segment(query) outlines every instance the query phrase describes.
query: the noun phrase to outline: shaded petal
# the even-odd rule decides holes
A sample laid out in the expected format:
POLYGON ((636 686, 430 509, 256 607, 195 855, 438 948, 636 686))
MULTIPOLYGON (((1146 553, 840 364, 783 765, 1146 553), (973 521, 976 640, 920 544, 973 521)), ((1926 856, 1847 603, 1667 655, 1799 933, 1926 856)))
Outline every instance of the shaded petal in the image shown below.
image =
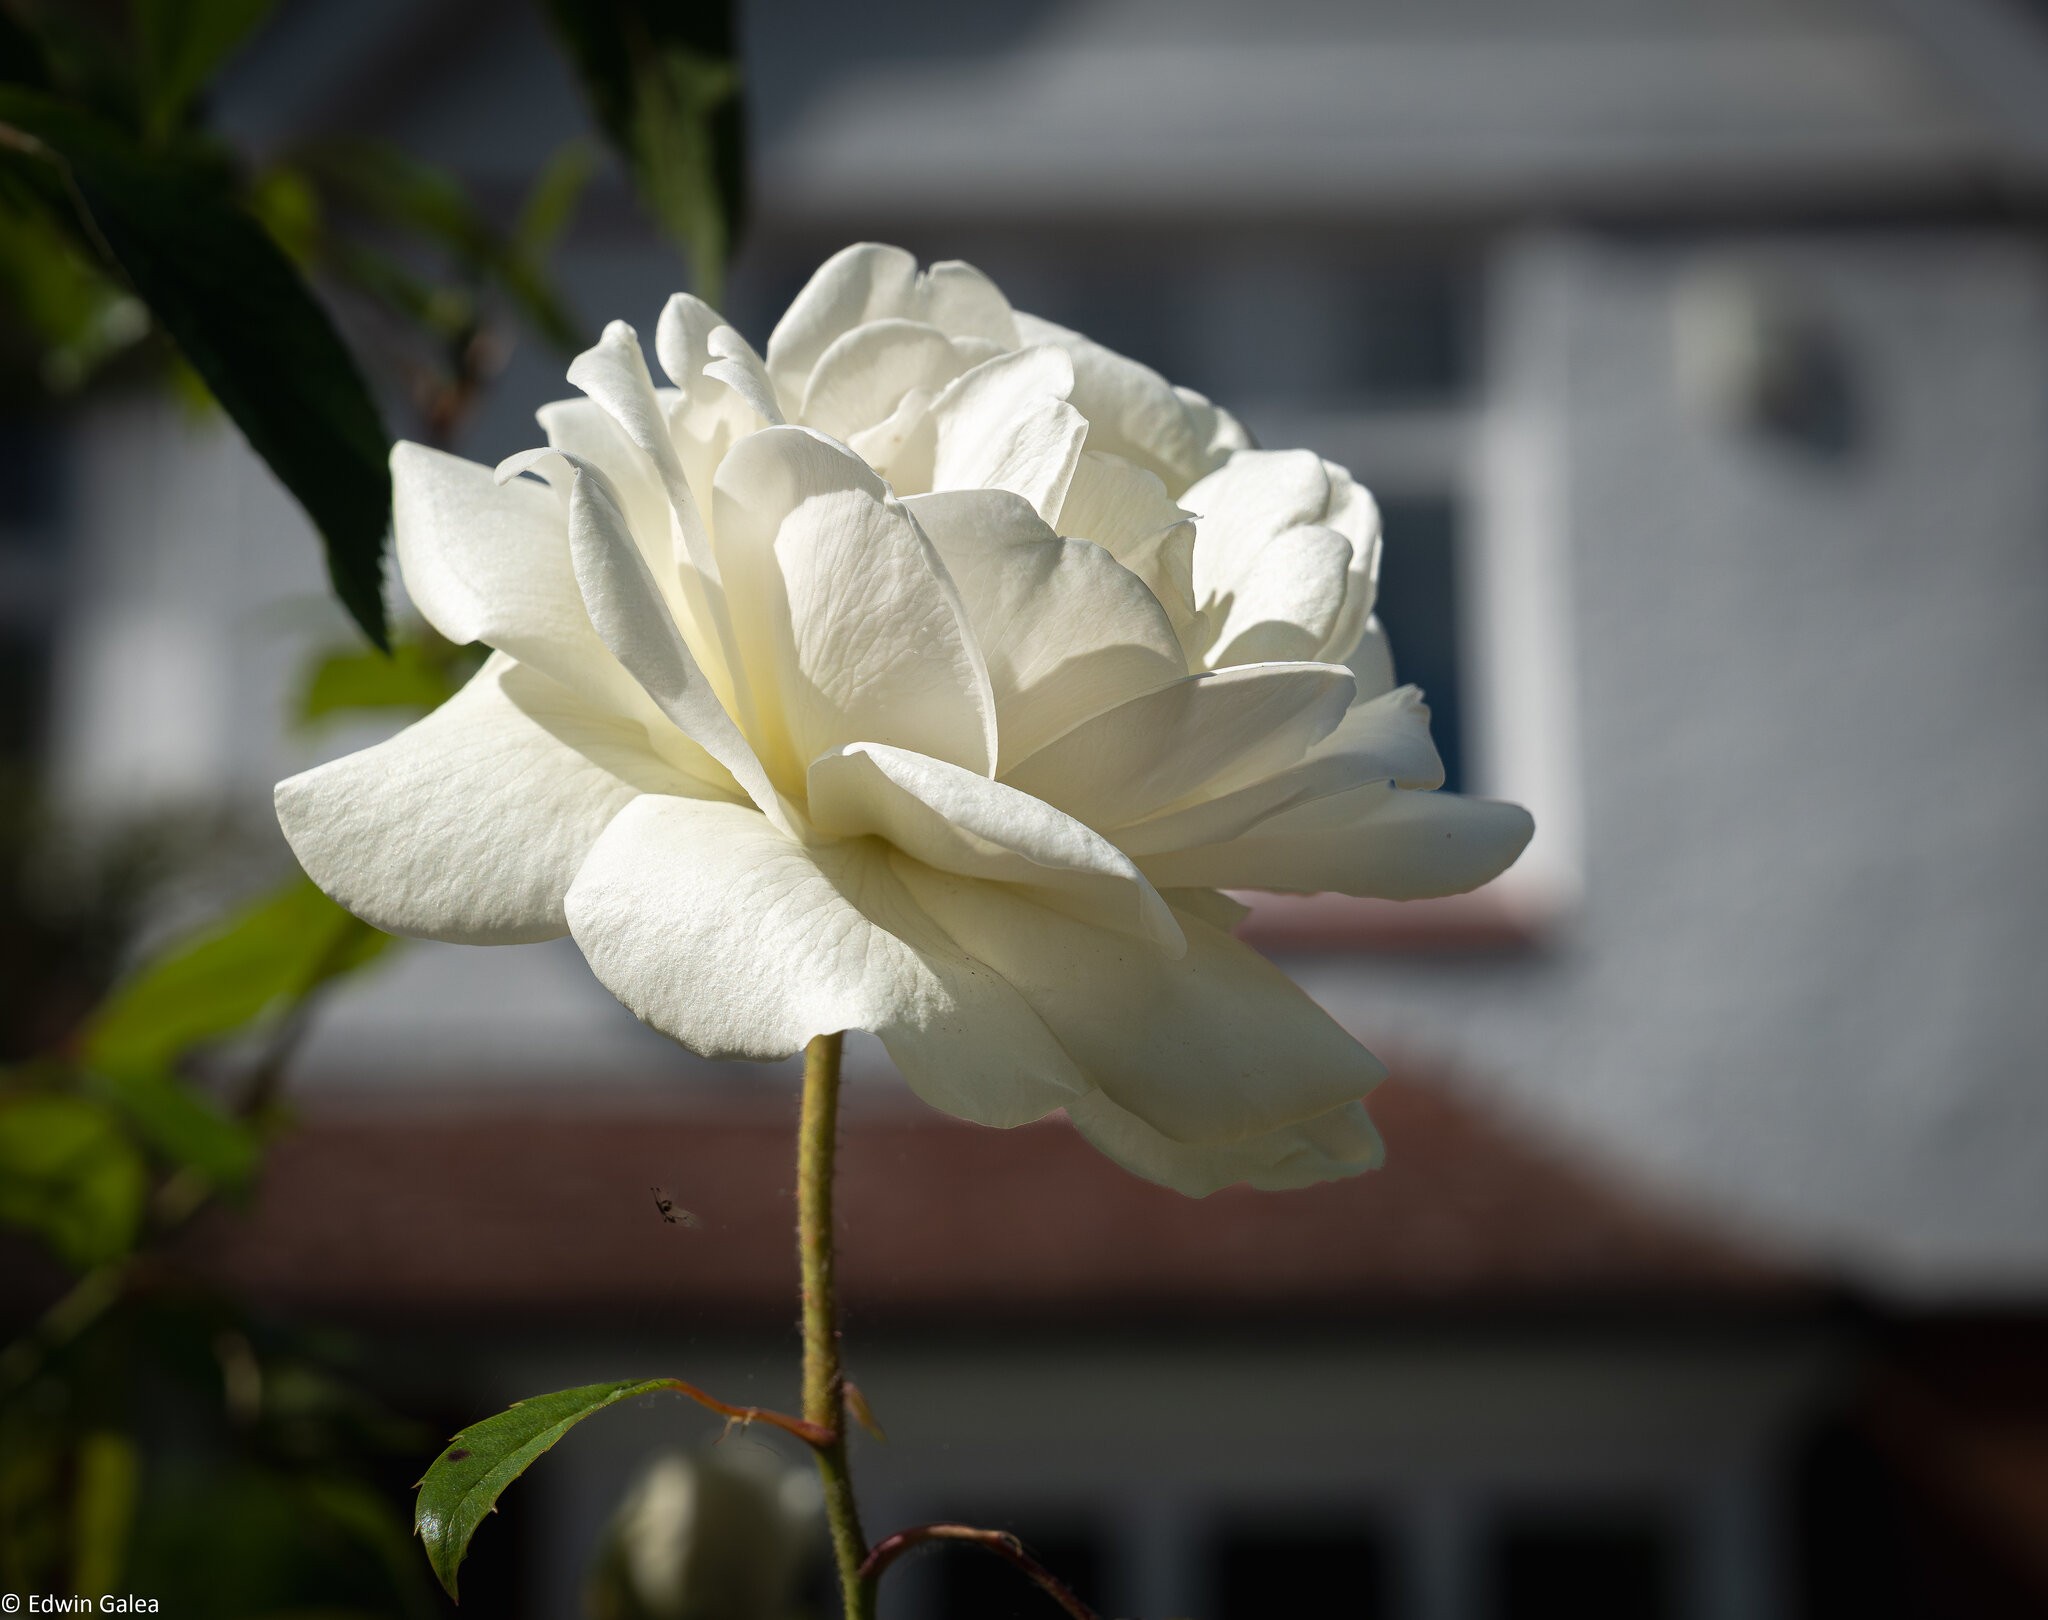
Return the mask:
POLYGON ((1141 858, 1140 865, 1159 886, 1197 885, 1310 893, 1325 891, 1390 899, 1436 898, 1477 888, 1511 866, 1533 834, 1533 820, 1521 806, 1439 792, 1420 792, 1373 784, 1308 802, 1265 820, 1246 835, 1228 841, 1141 858))
POLYGON ((655 346, 657 359, 680 394, 679 408, 671 413, 672 422, 679 418, 692 439, 708 445, 722 432, 727 439, 783 420, 763 364, 750 345, 710 305, 688 293, 672 294, 657 323, 655 346))
POLYGON ((790 417, 799 413, 811 371, 834 341, 857 326, 873 319, 909 314, 917 273, 916 257, 897 247, 862 242, 835 253, 814 273, 773 329, 767 344, 767 370, 790 417))
POLYGON ((401 441, 392 451, 394 537, 401 573, 410 596, 430 625, 454 643, 484 642, 553 677, 602 707, 647 718, 649 707, 635 684, 610 654, 591 625, 573 571, 563 502, 545 485, 530 479, 499 480, 492 470, 434 449, 401 441))
POLYGON ((1212 668, 1245 663, 1322 658, 1343 611, 1352 548, 1344 536, 1321 526, 1302 526, 1283 531, 1266 542, 1253 567, 1236 582, 1235 589, 1210 598, 1201 594, 1200 540, 1196 549, 1198 596, 1212 619, 1215 643, 1207 661, 1212 668))
POLYGON ((1156 371, 1055 323, 1020 313, 1016 317, 1020 343, 1054 345, 1065 351, 1073 362, 1075 381, 1069 400, 1089 421, 1088 448, 1114 453, 1158 475, 1173 498, 1220 464, 1243 442, 1242 429, 1199 395, 1172 387, 1156 371))
POLYGON ((625 808, 596 843, 570 889, 566 908, 571 930, 599 980, 641 1018, 706 1056, 768 1059, 791 1055, 816 1035, 861 1028, 879 1035, 911 1085, 929 1102, 979 1123, 1008 1126, 1035 1120, 1086 1089, 1070 1059, 1018 994, 993 972, 964 954, 910 899, 884 846, 865 840, 809 849, 782 835, 751 809, 648 795, 625 808))
POLYGON ((1266 1191, 1291 1190, 1376 1169, 1384 1162, 1384 1145, 1362 1102, 1349 1102, 1316 1118, 1238 1143, 1216 1146, 1189 1146, 1169 1139, 1099 1092, 1066 1105, 1067 1117, 1085 1139, 1128 1171, 1192 1197, 1202 1197, 1239 1182, 1266 1191))
POLYGON ((837 836, 878 835, 923 863, 959 875, 1032 887, 1047 902, 1098 925, 1132 935, 1177 956, 1186 944, 1166 905, 1120 849, 1053 807, 960 767, 915 754, 871 744, 856 744, 812 762, 808 775, 810 816, 818 831, 837 836))
POLYGON ((1123 1108, 1176 1142, 1209 1144, 1241 1142, 1319 1115, 1362 1096, 1385 1075, 1382 1066, 1271 963, 1190 913, 1179 917, 1189 948, 1177 960, 1034 903, 1017 891, 905 864, 900 870, 908 891, 963 949, 1001 974, 1045 1022, 1090 1082, 1123 1108))
POLYGON ((1332 733, 1310 749, 1301 761, 1265 779, 1119 830, 1116 841, 1131 855, 1142 856, 1237 838, 1283 811, 1370 783, 1392 783, 1400 787, 1435 788, 1443 781, 1443 766, 1429 735, 1427 709, 1417 688, 1407 687, 1352 706, 1332 733))
POLYGON ((1262 780, 1298 761, 1342 720, 1356 686, 1348 670, 1330 664, 1251 665, 1190 676, 1086 720, 1003 775, 1010 784, 1054 803, 1098 829, 1114 829, 1138 822, 1196 797, 1213 797, 1262 780))
POLYGON ((1017 346, 1017 330, 1007 302, 989 279, 967 264, 945 260, 919 275, 914 256, 898 248, 865 242, 840 251, 825 262, 797 296, 768 339, 767 368, 789 414, 796 414, 814 367, 836 340, 863 323, 895 317, 932 324, 950 337, 978 339, 1008 350, 1017 346))
POLYGON ((593 399, 585 397, 549 403, 535 413, 551 449, 600 470, 613 488, 635 534, 649 554, 649 563, 659 573, 672 571, 675 565, 668 500, 657 470, 648 457, 632 444, 615 420, 593 399))
MULTIPOLYGON (((930 409, 932 460, 926 487, 931 490, 1004 489, 1023 496, 1044 517, 1059 510, 1075 472, 1089 431, 1088 422, 1064 397, 1073 380, 1070 362, 1058 349, 1041 347, 999 356, 974 367, 949 386, 930 409)), ((906 470, 913 484, 917 473, 906 470)))
POLYGON ((771 777, 788 792, 799 792, 808 761, 846 742, 888 743, 990 774, 996 754, 996 718, 988 677, 951 581, 927 537, 871 470, 845 447, 800 427, 767 429, 738 443, 720 467, 713 494, 717 541, 725 565, 731 613, 760 709, 749 725, 771 777))
POLYGON ((722 324, 710 334, 709 347, 711 358, 703 369, 704 375, 722 383, 736 395, 754 415, 756 421, 748 424, 748 431, 760 426, 780 425, 784 419, 763 362, 753 348, 736 329, 722 324))
POLYGON ((1368 616, 1359 641, 1346 653, 1344 660, 1357 677, 1361 700, 1377 697, 1392 689, 1396 678, 1394 661, 1386 633, 1376 616, 1368 616))
POLYGON ((1196 530, 1190 515, 1168 497, 1159 477, 1114 455, 1085 449, 1053 525, 1060 534, 1096 542, 1139 577, 1162 605, 1183 643, 1189 642, 1196 617, 1193 564, 1196 530))
POLYGON ((985 274, 964 261, 950 260, 934 262, 922 277, 918 316, 955 338, 972 338, 1008 349, 1019 346, 1017 323, 1007 299, 985 274))
MULTIPOLYGON (((1325 658, 1349 600, 1355 548, 1351 537, 1326 525, 1332 509, 1332 470, 1310 451, 1243 452, 1188 490, 1182 500, 1196 515, 1193 593, 1209 619, 1214 641, 1207 663, 1212 667, 1249 662, 1325 658)), ((1358 638, 1355 626, 1346 637, 1346 648, 1358 638)), ((1355 494, 1347 475, 1334 469, 1355 494)))
POLYGON ((1331 501, 1323 523, 1346 536, 1353 547, 1342 612, 1332 629, 1320 657, 1350 662, 1370 624, 1376 597, 1382 544, 1381 516, 1376 501, 1343 467, 1327 461, 1323 464, 1331 486, 1331 501))
POLYGON ((563 899, 588 849, 619 810, 642 793, 690 794, 707 791, 657 760, 638 725, 595 709, 544 676, 498 653, 445 705, 384 743, 285 780, 274 793, 279 821, 300 864, 322 889, 357 916, 386 932, 472 944, 522 943, 556 937, 566 931, 563 899))
POLYGON ((612 417, 624 434, 655 468, 668 508, 658 533, 677 537, 667 569, 660 566, 653 532, 633 526, 665 593, 672 582, 679 586, 683 620, 700 635, 699 643, 731 671, 736 686, 741 678, 724 612, 716 558, 672 436, 665 408, 655 392, 635 330, 625 322, 611 321, 597 344, 575 357, 566 374, 612 417))
POLYGON ((605 645, 674 726, 719 762, 764 813, 786 830, 792 825, 763 767, 698 664, 675 621, 613 495, 600 475, 578 468, 572 488, 569 530, 576 577, 592 622, 605 645))
POLYGON ((905 503, 936 549, 957 588, 989 674, 999 722, 999 773, 1093 714, 1186 676, 1187 666, 1170 623, 1158 602, 1140 581, 1095 544, 1056 536, 1022 497, 995 489, 915 496, 905 503))
POLYGON ((894 318, 862 324, 835 340, 820 358, 807 382, 801 413, 801 422, 843 442, 888 420, 906 396, 916 389, 934 396, 968 367, 948 337, 931 325, 894 318))

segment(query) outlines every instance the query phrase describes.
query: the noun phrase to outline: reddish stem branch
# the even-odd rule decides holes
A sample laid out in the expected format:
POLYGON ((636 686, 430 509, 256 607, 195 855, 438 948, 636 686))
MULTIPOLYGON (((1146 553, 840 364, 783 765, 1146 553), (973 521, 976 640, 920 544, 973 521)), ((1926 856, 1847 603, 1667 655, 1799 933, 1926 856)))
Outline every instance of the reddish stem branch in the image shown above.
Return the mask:
POLYGON ((860 1572, 863 1583, 873 1584, 899 1556, 922 1544, 938 1541, 956 1541, 978 1546, 1011 1563, 1047 1593, 1074 1620, 1099 1620, 1098 1616, 1069 1587, 1027 1552, 1020 1541, 1010 1533, 956 1524, 940 1523, 908 1528, 880 1540, 865 1559, 860 1572))
POLYGON ((839 1432, 811 1422, 769 1409, 752 1406, 739 1406, 724 1402, 686 1381, 672 1379, 667 1381, 668 1387, 716 1413, 745 1424, 760 1422, 781 1430, 815 1448, 824 1448, 836 1444, 840 1438, 839 1432))

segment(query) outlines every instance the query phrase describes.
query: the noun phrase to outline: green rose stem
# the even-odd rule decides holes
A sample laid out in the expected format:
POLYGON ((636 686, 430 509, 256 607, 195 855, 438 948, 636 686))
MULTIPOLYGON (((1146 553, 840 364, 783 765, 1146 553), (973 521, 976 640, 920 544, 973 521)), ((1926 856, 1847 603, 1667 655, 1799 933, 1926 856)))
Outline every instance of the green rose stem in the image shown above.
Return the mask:
POLYGON ((874 1620, 875 1582, 862 1574, 868 1550, 860 1524, 847 1451, 834 1266, 833 1192, 843 1033, 816 1036, 806 1046, 798 1147, 798 1232, 801 1275, 803 1352, 802 1417, 831 1438, 814 1443, 846 1620, 874 1620))
MULTIPOLYGON (((1093 1612, 1007 1533, 951 1524, 918 1526, 887 1537, 870 1552, 861 1527, 847 1452, 845 1415, 849 1388, 841 1365, 834 1263, 833 1183, 836 1158, 838 1105, 844 1037, 839 1033, 815 1037, 806 1047, 798 1146, 798 1226, 804 1348, 801 1427, 781 1422, 811 1444, 825 1489, 826 1508, 846 1620, 874 1620, 877 1588, 882 1572, 911 1547, 947 1540, 974 1544, 1016 1565, 1076 1620, 1097 1620, 1093 1612)), ((686 1385, 684 1392, 704 1398, 686 1385)))

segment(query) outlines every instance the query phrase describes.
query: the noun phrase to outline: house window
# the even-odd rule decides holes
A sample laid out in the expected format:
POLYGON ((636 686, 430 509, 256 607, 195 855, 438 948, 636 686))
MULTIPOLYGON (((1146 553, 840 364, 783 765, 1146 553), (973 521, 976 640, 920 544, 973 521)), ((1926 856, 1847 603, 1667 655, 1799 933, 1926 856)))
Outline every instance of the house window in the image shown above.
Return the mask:
POLYGON ((1349 1519, 1321 1524, 1279 1523, 1226 1530, 1217 1543, 1212 1576, 1217 1620, 1270 1620, 1276 1616, 1325 1616, 1332 1620, 1394 1620, 1401 1612, 1392 1576, 1393 1563, 1386 1537, 1371 1526, 1349 1519))
POLYGON ((1672 1528, 1652 1512, 1615 1512, 1562 1515, 1506 1515, 1495 1527, 1487 1560, 1491 1591, 1488 1611, 1494 1620, 1673 1620, 1677 1612, 1672 1528))
POLYGON ((1376 610, 1389 629, 1397 680, 1422 687, 1431 711, 1431 732, 1444 763, 1446 789, 1461 792, 1465 786, 1464 684, 1461 678, 1460 613, 1457 503, 1447 494, 1391 495, 1380 500, 1384 543, 1376 610))
MULTIPOLYGON (((1017 1568, 977 1547, 939 1544, 919 1555, 917 1573, 925 1594, 923 1613, 935 1617, 973 1616, 978 1620, 1042 1620, 1049 1608, 1048 1600, 1017 1568)), ((967 1522, 996 1525, 1012 1530, 1040 1563, 1076 1591, 1101 1605, 1110 1561, 1103 1533, 1087 1521, 1062 1519, 1040 1522, 999 1514, 991 1517, 971 1518, 967 1522)))
POLYGON ((52 656, 51 626, 58 607, 63 470, 61 438, 51 422, 35 419, 0 420, 0 464, 8 468, 8 477, 0 480, 0 765, 17 766, 33 760, 42 751, 52 656))

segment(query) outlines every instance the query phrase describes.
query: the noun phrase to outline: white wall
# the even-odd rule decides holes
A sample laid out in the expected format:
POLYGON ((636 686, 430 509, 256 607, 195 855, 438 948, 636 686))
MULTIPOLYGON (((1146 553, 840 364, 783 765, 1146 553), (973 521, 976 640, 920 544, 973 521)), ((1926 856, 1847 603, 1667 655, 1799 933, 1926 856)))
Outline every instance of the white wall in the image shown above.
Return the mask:
POLYGON ((1565 536, 1575 741, 1585 891, 1540 956, 1461 968, 1373 960, 1303 964, 1314 993, 1371 1041, 1444 1058, 1532 1121, 1701 1212, 1848 1264, 1890 1287, 1948 1292, 2048 1286, 2048 1005, 2041 994, 2048 865, 2038 845, 2048 794, 2048 287, 2039 253, 2011 237, 1843 235, 1712 245, 1531 238, 1503 256, 1495 301, 1496 396, 1551 458, 1493 493, 1496 545, 1550 530, 1565 536), (1844 355, 1862 425, 1860 445, 1834 459, 1732 431, 1690 400, 1678 374, 1677 314, 1708 276, 1751 275, 1811 313, 1844 355))

